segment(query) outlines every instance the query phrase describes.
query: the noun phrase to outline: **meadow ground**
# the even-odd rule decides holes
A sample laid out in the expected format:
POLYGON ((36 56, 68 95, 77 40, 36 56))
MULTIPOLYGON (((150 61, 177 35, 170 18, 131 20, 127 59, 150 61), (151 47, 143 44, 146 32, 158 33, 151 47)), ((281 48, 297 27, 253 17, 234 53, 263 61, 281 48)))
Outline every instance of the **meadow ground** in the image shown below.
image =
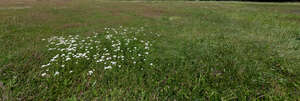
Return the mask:
MULTIPOLYGON (((282 100, 300 100, 300 3, 294 3, 212 2, 129 2, 85 0, 0 0, 0 100, 68 100, 72 101, 79 100, 182 100, 282 100), (85 57, 80 53, 78 57, 83 56, 85 60, 78 65, 73 61, 69 62, 69 57, 63 57, 62 53, 49 51, 47 39, 58 42, 63 42, 76 48, 72 40, 80 47, 89 44, 80 41, 92 37, 96 32, 100 35, 88 42, 93 42, 92 46, 100 50, 91 50, 95 58, 100 54, 109 54, 104 47, 109 47, 108 52, 123 51, 118 53, 118 58, 114 54, 108 59, 112 65, 121 64, 121 68, 114 67, 112 68, 98 63, 101 59, 95 63, 88 59, 91 55, 85 57), (108 34, 105 28, 119 28, 120 26, 138 28, 143 27, 142 36, 127 36, 108 34), (44 68, 46 63, 60 56, 63 60, 53 60, 57 64, 44 68), (147 54, 138 61, 131 58, 140 56, 139 52, 147 54), (152 45, 148 55, 148 44, 142 40, 150 40, 152 45), (131 48, 138 53, 129 54, 131 48), (136 38, 141 40, 128 42, 128 40, 136 40, 136 38), (100 40, 102 44, 97 44, 96 40, 100 40), (119 55, 125 56, 125 61, 119 55), (123 45, 130 43, 129 47, 123 45), (117 60, 110 60, 111 57, 117 60), (74 71, 72 75, 70 70, 74 71)), ((76 50, 76 52, 89 53, 85 50, 76 50)), ((73 50, 67 46, 66 50, 73 50)))

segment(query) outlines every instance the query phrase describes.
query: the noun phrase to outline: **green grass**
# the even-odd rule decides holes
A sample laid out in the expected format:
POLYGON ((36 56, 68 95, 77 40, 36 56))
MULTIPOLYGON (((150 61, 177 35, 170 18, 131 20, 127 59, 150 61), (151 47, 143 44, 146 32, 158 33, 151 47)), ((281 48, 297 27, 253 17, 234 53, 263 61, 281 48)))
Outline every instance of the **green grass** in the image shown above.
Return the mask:
MULTIPOLYGON (((256 3, 224 2, 131 2, 80 0, 70 1, 38 1, 12 2, 0 1, 0 100, 68 100, 72 101, 81 100, 186 100, 300 100, 300 11, 300 3, 256 3), (86 75, 87 69, 78 66, 78 72, 71 75, 48 78, 40 76, 43 71, 40 67, 48 62, 55 54, 48 51, 46 46, 48 43, 41 40, 56 36, 79 35, 83 37, 92 36, 94 32, 103 33, 105 27, 115 28, 120 26, 140 28, 144 26, 146 35, 150 32, 159 33, 160 37, 154 40, 150 56, 153 67, 146 66, 144 70, 132 69, 132 65, 119 69, 104 70, 102 66, 96 69, 93 76, 86 75)), ((146 40, 153 40, 153 37, 140 37, 146 40)), ((76 70, 76 65, 72 64, 72 68, 76 70)), ((90 64, 81 64, 86 67, 90 64)))

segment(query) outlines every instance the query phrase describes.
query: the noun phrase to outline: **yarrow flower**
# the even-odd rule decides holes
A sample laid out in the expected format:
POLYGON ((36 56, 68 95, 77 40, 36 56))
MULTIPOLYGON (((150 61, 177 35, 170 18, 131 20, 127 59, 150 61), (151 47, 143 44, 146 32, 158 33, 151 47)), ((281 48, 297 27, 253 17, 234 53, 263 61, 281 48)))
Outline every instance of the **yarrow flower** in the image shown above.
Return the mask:
POLYGON ((111 66, 108 66, 104 67, 104 69, 111 69, 113 67, 111 66))
POLYGON ((42 77, 46 76, 46 73, 42 73, 41 76, 44 76, 42 77))
POLYGON ((59 75, 59 72, 57 70, 54 75, 59 75))
POLYGON ((93 71, 88 71, 88 75, 92 75, 93 73, 93 71))
MULTIPOLYGON (((52 58, 49 58, 49 62, 40 67, 44 70, 41 76, 45 76, 54 72, 54 76, 68 72, 71 73, 77 69, 75 68, 80 68, 89 70, 87 75, 93 75, 95 71, 93 70, 99 68, 103 68, 106 70, 111 69, 116 67, 121 68, 132 67, 136 67, 137 63, 140 64, 144 63, 146 67, 150 65, 146 65, 146 63, 151 62, 150 64, 151 67, 153 65, 149 56, 151 52, 152 41, 145 39, 151 34, 146 34, 143 28, 129 28, 121 27, 119 28, 106 28, 103 34, 96 33, 92 36, 85 37, 77 35, 61 36, 55 36, 48 38, 48 44, 47 46, 52 58), (58 67, 64 68, 59 70, 58 67)), ((46 41, 47 39, 41 39, 46 41)))

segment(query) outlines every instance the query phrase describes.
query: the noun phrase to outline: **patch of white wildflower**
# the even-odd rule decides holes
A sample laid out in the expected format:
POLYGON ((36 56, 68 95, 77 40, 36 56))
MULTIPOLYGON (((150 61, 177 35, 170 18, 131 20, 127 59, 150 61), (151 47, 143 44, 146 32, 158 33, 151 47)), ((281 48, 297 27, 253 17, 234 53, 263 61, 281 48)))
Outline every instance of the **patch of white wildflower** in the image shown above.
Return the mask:
MULTIPOLYGON (((149 40, 140 39, 144 37, 136 37, 139 36, 143 36, 147 38, 147 34, 154 34, 152 33, 145 33, 144 28, 126 28, 122 27, 116 28, 105 28, 104 33, 96 33, 92 36, 87 37, 83 37, 78 35, 60 36, 56 36, 52 37, 47 40, 49 44, 47 45, 49 53, 53 55, 49 62, 41 66, 42 70, 41 76, 55 76, 63 74, 70 74, 74 72, 85 73, 88 75, 92 75, 95 73, 95 69, 102 69, 104 70, 116 68, 131 68, 140 67, 142 71, 143 67, 154 66, 150 58, 152 42, 149 40)), ((42 39, 45 41, 47 39, 42 39)))

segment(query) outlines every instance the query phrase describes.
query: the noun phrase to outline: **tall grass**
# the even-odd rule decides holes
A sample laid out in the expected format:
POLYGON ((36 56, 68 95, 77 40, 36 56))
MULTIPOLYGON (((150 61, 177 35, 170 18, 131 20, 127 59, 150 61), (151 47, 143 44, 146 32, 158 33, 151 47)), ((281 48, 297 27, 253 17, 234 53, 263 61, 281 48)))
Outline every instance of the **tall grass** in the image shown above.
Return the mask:
MULTIPOLYGON (((81 100, 183 100, 294 100, 299 100, 300 71, 299 38, 299 8, 297 3, 264 3, 260 4, 254 3, 208 2, 118 2, 89 0, 85 1, 79 0, 70 2, 69 1, 49 1, 29 2, 31 8, 21 9, 4 9, 0 14, 0 53, 0 100, 68 100, 72 101, 81 100), (128 27, 118 27, 122 25, 128 27)), ((18 2, 15 6, 20 6, 18 2)))

